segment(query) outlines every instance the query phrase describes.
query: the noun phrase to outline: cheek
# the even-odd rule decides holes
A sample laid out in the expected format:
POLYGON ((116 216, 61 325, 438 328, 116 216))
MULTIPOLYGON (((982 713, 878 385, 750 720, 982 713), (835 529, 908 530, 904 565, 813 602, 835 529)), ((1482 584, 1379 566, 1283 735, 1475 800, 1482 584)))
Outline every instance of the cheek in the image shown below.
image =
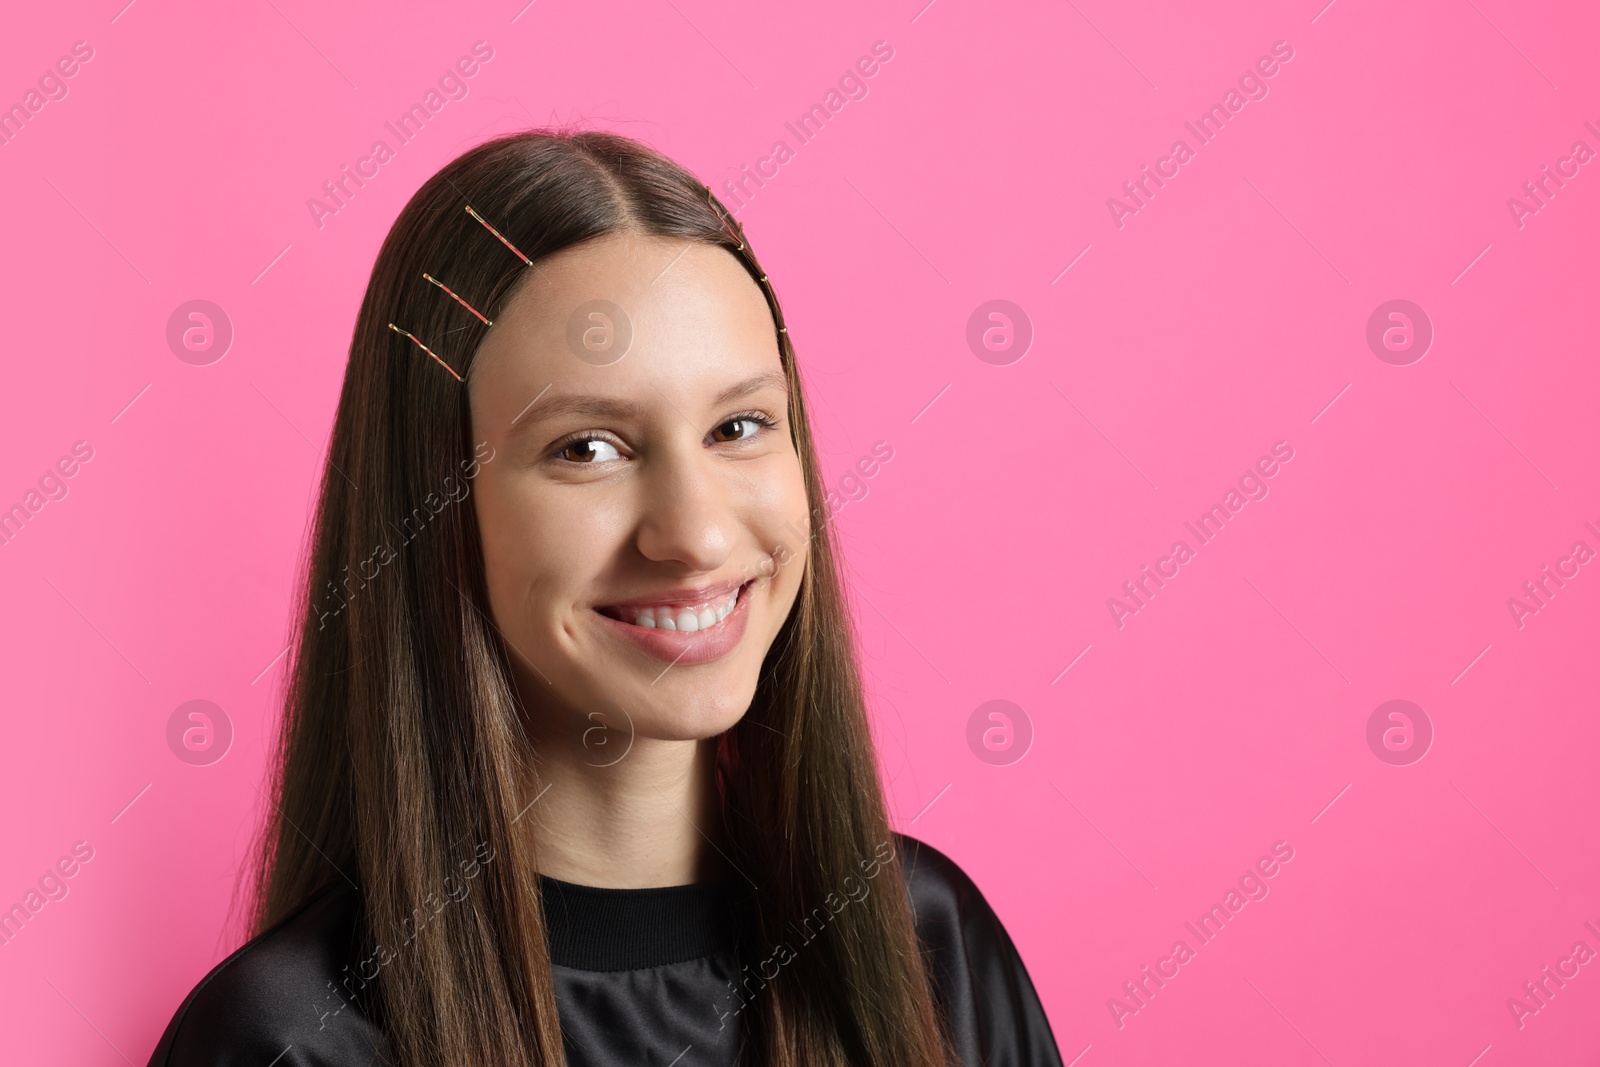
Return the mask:
POLYGON ((485 560, 485 576, 496 623, 511 634, 559 627, 588 581, 599 570, 609 542, 610 510, 586 505, 585 493, 555 492, 537 486, 526 473, 509 470, 495 478, 485 470, 473 495, 485 560))
POLYGON ((774 552, 781 565, 771 582, 765 584, 770 591, 778 617, 774 622, 774 632, 788 614, 798 592, 813 540, 819 532, 815 525, 821 518, 812 516, 803 474, 798 458, 790 454, 772 471, 765 491, 759 494, 759 505, 750 515, 751 529, 762 553, 774 552))

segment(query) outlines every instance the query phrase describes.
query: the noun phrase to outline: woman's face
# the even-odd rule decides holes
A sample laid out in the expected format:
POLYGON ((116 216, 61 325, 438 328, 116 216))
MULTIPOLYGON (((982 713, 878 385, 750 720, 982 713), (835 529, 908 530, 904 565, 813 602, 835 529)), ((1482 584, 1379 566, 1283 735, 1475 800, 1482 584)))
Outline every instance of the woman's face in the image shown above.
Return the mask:
POLYGON ((779 358, 774 323, 760 289, 730 252, 705 243, 629 234, 600 237, 541 260, 489 330, 473 368, 469 394, 475 443, 487 441, 495 450, 473 482, 493 620, 509 646, 536 740, 572 741, 593 754, 586 762, 602 766, 626 752, 634 737, 680 740, 710 737, 732 726, 749 708, 764 657, 795 602, 807 556, 809 510, 800 462, 790 438, 786 380, 779 358))

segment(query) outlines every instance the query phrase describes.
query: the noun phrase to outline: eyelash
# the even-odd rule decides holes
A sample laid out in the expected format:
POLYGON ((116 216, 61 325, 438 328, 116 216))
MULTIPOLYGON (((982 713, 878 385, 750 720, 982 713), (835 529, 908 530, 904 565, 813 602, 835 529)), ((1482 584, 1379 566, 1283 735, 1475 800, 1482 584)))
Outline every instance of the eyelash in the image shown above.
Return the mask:
MULTIPOLYGON (((560 461, 562 453, 577 443, 594 440, 606 440, 614 445, 618 443, 609 435, 594 431, 583 431, 561 439, 550 447, 549 458, 560 461)), ((732 423, 748 421, 756 423, 765 430, 777 428, 777 420, 760 410, 751 410, 732 415, 718 423, 714 429, 732 423)), ((717 443, 733 444, 745 443, 759 434, 737 440, 717 443)), ((574 465, 589 465, 573 461, 565 461, 574 465)))

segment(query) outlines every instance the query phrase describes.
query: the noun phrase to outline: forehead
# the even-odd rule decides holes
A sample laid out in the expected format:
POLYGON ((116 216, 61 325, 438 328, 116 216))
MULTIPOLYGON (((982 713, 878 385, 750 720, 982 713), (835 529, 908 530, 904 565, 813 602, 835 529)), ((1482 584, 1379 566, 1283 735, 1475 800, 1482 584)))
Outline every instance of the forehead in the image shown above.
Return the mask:
POLYGON ((537 262, 494 321, 475 359, 469 387, 476 437, 507 427, 536 396, 578 394, 659 403, 665 397, 677 403, 714 395, 732 382, 766 370, 781 370, 774 323, 761 289, 739 260, 722 247, 684 239, 621 234, 587 241, 537 262))

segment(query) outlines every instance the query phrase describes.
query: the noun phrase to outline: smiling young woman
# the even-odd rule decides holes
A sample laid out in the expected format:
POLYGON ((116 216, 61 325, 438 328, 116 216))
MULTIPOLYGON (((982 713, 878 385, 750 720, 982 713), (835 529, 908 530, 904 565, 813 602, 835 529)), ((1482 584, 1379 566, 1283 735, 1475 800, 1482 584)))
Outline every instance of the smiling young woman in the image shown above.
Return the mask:
POLYGON ((1015 946, 976 886, 948 857, 888 826, 832 540, 796 360, 774 291, 739 228, 694 176, 653 150, 615 134, 533 131, 482 144, 451 163, 412 197, 381 248, 356 326, 310 544, 268 824, 258 859, 255 937, 209 973, 177 1010, 150 1062, 157 1067, 226 1064, 724 1065, 1060 1065, 1049 1026, 1015 946), (467 502, 447 507, 321 629, 311 604, 470 457, 483 455, 467 502))

